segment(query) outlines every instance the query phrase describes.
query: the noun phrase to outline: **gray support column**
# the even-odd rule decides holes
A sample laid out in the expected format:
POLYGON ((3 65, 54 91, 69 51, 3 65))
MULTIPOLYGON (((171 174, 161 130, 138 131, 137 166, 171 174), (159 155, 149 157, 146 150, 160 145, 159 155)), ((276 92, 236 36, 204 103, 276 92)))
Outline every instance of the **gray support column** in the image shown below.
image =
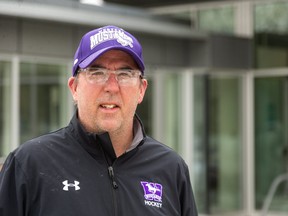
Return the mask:
POLYGON ((240 1, 236 3, 235 4, 235 27, 235 31, 236 35, 245 37, 250 38, 252 38, 254 34, 253 19, 253 5, 251 1, 240 1))
POLYGON ((163 73, 159 70, 155 70, 155 75, 153 75, 153 87, 154 91, 152 95, 153 106, 152 108, 153 112, 152 124, 153 122, 152 129, 153 133, 153 137, 161 142, 165 142, 164 131, 164 111, 163 113, 164 107, 164 99, 163 94, 164 86, 163 73))
POLYGON ((249 216, 255 214, 255 205, 254 207, 255 199, 255 184, 254 186, 255 178, 255 172, 254 167, 255 169, 254 160, 255 162, 254 153, 254 94, 254 77, 252 72, 249 71, 243 75, 242 86, 242 115, 243 119, 242 123, 243 143, 242 141, 243 147, 243 155, 242 159, 243 163, 243 204, 245 215, 249 216))
POLYGON ((180 94, 182 97, 181 102, 182 100, 182 104, 180 104, 181 112, 181 120, 182 130, 180 134, 182 144, 182 153, 183 157, 187 164, 188 164, 191 176, 193 179, 193 163, 192 165, 193 159, 193 142, 194 132, 193 125, 194 121, 193 114, 194 114, 193 103, 194 88, 193 81, 193 74, 191 70, 187 70, 182 73, 181 74, 181 90, 180 94))

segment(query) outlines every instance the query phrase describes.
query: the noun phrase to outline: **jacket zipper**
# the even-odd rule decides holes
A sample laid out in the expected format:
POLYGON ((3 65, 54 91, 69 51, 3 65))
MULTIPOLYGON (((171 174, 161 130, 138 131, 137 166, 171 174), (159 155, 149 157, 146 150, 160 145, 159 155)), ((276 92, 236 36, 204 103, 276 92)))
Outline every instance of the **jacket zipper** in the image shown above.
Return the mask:
POLYGON ((115 180, 114 171, 112 166, 109 166, 108 169, 109 176, 111 180, 113 188, 116 189, 118 188, 118 185, 116 181, 115 180))
POLYGON ((113 167, 110 165, 108 165, 108 172, 112 185, 112 196, 114 211, 114 216, 117 216, 118 214, 118 208, 116 192, 117 192, 116 190, 118 189, 118 185, 116 181, 115 182, 115 177, 113 167))

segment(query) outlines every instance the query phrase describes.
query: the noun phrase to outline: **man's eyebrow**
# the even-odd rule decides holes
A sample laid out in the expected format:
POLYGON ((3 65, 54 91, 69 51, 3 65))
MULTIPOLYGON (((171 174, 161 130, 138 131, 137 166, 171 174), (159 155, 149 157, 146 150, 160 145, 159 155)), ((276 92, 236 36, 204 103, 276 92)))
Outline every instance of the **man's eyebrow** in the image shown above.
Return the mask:
MULTIPOLYGON (((128 66, 122 66, 116 69, 119 70, 136 70, 139 68, 134 68, 130 66, 126 65, 128 66)), ((98 68, 105 68, 105 69, 107 68, 99 64, 94 64, 89 67, 98 68)))
POLYGON ((99 65, 101 64, 93 64, 89 67, 98 68, 104 68, 106 67, 99 65))
MULTIPOLYGON (((129 66, 122 66, 124 67, 120 67, 119 69, 126 70, 133 70, 133 68, 129 66)), ((135 68, 134 67, 134 69, 135 69, 135 68)))

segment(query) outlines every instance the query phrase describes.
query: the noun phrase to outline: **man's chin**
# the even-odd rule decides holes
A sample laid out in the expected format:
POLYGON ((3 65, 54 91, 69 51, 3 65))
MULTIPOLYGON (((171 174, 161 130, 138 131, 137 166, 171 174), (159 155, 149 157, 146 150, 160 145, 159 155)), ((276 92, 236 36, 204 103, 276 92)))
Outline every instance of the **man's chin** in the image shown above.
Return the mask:
POLYGON ((99 128, 100 128, 101 131, 110 133, 114 132, 118 130, 120 126, 119 123, 115 122, 106 122, 105 124, 101 124, 99 128))

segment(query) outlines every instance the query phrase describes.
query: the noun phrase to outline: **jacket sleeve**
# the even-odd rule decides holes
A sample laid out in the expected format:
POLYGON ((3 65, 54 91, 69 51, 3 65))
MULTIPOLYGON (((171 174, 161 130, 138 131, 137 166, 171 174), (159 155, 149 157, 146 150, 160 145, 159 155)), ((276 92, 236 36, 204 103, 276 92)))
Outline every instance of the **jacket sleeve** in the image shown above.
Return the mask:
POLYGON ((27 199, 27 185, 25 175, 15 157, 14 153, 11 153, 7 158, 4 164, 0 173, 0 216, 28 216, 27 199))
POLYGON ((181 216, 198 216, 197 208, 196 205, 195 201, 191 184, 189 172, 188 168, 186 164, 184 164, 184 176, 182 176, 182 179, 180 193, 181 211, 181 216))

